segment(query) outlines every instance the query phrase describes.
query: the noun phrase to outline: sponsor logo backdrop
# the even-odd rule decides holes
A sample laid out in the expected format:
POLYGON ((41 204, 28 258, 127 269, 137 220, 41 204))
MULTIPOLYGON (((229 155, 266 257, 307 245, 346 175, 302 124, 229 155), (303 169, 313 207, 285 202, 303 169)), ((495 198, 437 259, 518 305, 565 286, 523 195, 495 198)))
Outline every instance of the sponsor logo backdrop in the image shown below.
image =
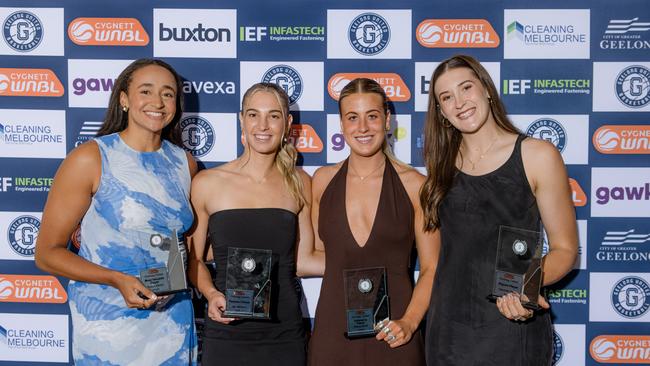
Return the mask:
MULTIPOLYGON (((554 320, 555 365, 648 364, 650 308, 650 16, 650 2, 630 0, 615 8, 601 2, 577 0, 567 5, 556 2, 534 6, 528 2, 499 0, 442 2, 411 0, 389 3, 334 0, 326 2, 224 0, 217 3, 194 0, 179 2, 100 0, 89 5, 72 0, 5 0, 0 7, 0 214, 0 365, 61 365, 70 361, 69 315, 65 280, 40 272, 33 263, 33 253, 45 201, 58 165, 73 148, 91 139, 100 126, 116 76, 130 61, 143 57, 160 57, 175 67, 184 79, 185 112, 181 121, 183 145, 207 169, 234 158, 242 151, 238 115, 242 94, 252 84, 263 80, 277 83, 288 91, 295 123, 289 136, 300 152, 299 164, 311 175, 319 166, 340 162, 350 152, 340 132, 337 102, 341 89, 353 78, 363 76, 377 80, 391 99, 392 118, 389 140, 399 158, 423 171, 423 136, 431 74, 439 62, 459 52, 476 56, 488 70, 507 107, 511 119, 523 133, 552 142, 562 154, 570 179, 579 226, 580 254, 572 272, 547 290, 554 320)), ((313 318, 321 281, 317 278, 304 280, 304 317, 313 318)), ((203 306, 200 296, 196 296, 197 322, 200 326, 203 306)))

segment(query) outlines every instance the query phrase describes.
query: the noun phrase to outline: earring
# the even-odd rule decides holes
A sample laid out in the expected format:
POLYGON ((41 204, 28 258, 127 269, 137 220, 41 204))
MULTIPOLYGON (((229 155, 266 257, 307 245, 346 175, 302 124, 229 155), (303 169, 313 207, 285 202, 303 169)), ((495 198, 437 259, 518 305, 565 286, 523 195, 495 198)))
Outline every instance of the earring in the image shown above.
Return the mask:
POLYGON ((488 94, 487 98, 489 102, 489 104, 492 104, 492 99, 488 94))
POLYGON ((122 111, 126 113, 126 111, 127 113, 129 108, 126 106, 122 106, 122 111))
POLYGON ((443 127, 450 128, 452 126, 449 120, 443 116, 442 117, 441 123, 443 127))

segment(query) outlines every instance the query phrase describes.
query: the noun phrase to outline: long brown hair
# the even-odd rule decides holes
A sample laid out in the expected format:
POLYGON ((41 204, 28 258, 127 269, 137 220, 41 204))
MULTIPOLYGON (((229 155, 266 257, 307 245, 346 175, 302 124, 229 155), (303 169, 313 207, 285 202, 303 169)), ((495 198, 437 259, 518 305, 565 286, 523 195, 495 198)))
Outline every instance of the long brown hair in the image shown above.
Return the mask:
POLYGON ((162 60, 142 58, 135 61, 128 65, 120 74, 117 78, 113 86, 103 124, 97 134, 98 137, 125 130, 128 125, 128 112, 124 112, 120 100, 120 96, 121 92, 128 94, 128 88, 132 80, 134 72, 146 66, 155 65, 162 67, 169 71, 173 75, 176 86, 176 111, 172 120, 162 131, 161 138, 169 141, 179 146, 182 146, 178 124, 183 112, 183 99, 182 80, 176 71, 168 64, 162 60))
POLYGON ((420 192, 420 199, 425 221, 424 226, 425 231, 435 230, 440 227, 439 212, 440 204, 451 187, 454 178, 457 172, 456 166, 462 135, 457 129, 452 126, 444 125, 445 119, 441 113, 440 104, 435 93, 434 87, 439 77, 449 70, 459 68, 468 68, 474 73, 488 93, 490 100, 490 110, 498 127, 510 133, 519 134, 518 130, 507 117, 507 113, 494 84, 489 74, 481 64, 471 56, 463 55, 456 55, 440 63, 433 73, 429 87, 428 107, 424 130, 424 159, 427 172, 427 178, 420 192))
MULTIPOLYGON (((342 118, 342 112, 341 103, 343 99, 353 94, 373 93, 381 96, 382 100, 382 107, 386 117, 388 116, 389 108, 387 95, 379 83, 374 80, 367 78, 356 78, 349 83, 341 90, 338 102, 339 112, 340 117, 342 118)), ((399 160, 394 154, 386 138, 384 140, 382 146, 382 150, 389 160, 399 166, 406 168, 412 168, 399 160)))
MULTIPOLYGON (((275 165, 280 172, 284 180, 285 186, 300 209, 306 204, 306 200, 303 194, 303 185, 302 180, 296 168, 296 163, 298 155, 295 146, 287 141, 289 135, 290 129, 285 127, 280 147, 275 157, 275 165)), ((258 83, 251 86, 245 93, 242 99, 242 103, 241 112, 243 112, 248 101, 256 92, 267 92, 273 94, 276 98, 282 109, 283 120, 286 124, 289 114, 289 97, 283 88, 273 83, 258 83)), ((247 150, 250 152, 247 140, 247 150)))

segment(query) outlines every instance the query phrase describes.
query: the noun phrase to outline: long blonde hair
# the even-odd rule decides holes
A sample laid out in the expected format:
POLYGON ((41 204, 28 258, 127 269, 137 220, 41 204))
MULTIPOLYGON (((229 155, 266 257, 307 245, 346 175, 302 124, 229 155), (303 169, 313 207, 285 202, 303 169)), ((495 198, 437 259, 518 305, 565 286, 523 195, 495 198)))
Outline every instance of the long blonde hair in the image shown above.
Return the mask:
POLYGON ((434 87, 439 77, 449 70, 459 68, 467 68, 473 72, 489 95, 490 110, 498 127, 505 131, 516 134, 520 133, 507 117, 506 109, 500 99, 495 86, 489 74, 477 60, 469 56, 463 55, 456 55, 440 63, 432 74, 428 99, 428 107, 424 130, 424 159, 427 172, 427 178, 420 192, 420 200, 425 220, 424 231, 434 230, 440 227, 439 208, 444 198, 451 187, 455 176, 457 172, 456 163, 462 138, 460 131, 450 125, 444 125, 445 119, 440 110, 440 105, 435 94, 434 87))
MULTIPOLYGON (((342 111, 341 107, 343 99, 353 94, 373 93, 381 96, 382 100, 382 107, 386 117, 388 117, 389 108, 387 95, 379 83, 374 80, 367 78, 356 78, 349 83, 341 90, 338 102, 339 112, 340 118, 342 118, 342 111)), ((400 161, 394 154, 388 142, 385 138, 382 145, 382 150, 391 162, 403 168, 412 169, 410 166, 400 161)))
MULTIPOLYGON (((285 125, 280 147, 277 152, 275 158, 275 164, 282 176, 286 187, 292 197, 300 209, 306 204, 306 200, 303 194, 303 184, 299 173, 296 168, 296 164, 298 153, 294 145, 288 142, 290 128, 286 128, 286 124, 289 114, 289 98, 284 89, 273 83, 258 83, 251 86, 245 93, 243 97, 241 110, 244 111, 244 106, 254 94, 261 91, 273 94, 276 98, 282 109, 283 120, 285 125)), ((247 141, 247 149, 250 153, 250 148, 247 141)))

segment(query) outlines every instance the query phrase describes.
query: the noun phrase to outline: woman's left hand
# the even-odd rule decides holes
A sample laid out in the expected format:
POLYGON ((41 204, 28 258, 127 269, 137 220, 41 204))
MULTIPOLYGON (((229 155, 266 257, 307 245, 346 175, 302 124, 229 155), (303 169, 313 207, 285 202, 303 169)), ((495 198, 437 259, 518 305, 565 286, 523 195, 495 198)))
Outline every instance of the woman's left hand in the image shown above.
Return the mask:
POLYGON ((376 339, 385 341, 391 348, 396 348, 409 342, 416 328, 406 321, 401 319, 396 320, 391 320, 383 326, 376 336, 376 339))
MULTIPOLYGON (((497 298, 496 304, 498 309, 505 318, 516 321, 525 321, 532 317, 535 314, 532 310, 524 308, 521 302, 520 296, 514 293, 510 293, 499 298, 497 298)), ((538 302, 541 307, 546 309, 550 306, 541 295, 538 302)))

